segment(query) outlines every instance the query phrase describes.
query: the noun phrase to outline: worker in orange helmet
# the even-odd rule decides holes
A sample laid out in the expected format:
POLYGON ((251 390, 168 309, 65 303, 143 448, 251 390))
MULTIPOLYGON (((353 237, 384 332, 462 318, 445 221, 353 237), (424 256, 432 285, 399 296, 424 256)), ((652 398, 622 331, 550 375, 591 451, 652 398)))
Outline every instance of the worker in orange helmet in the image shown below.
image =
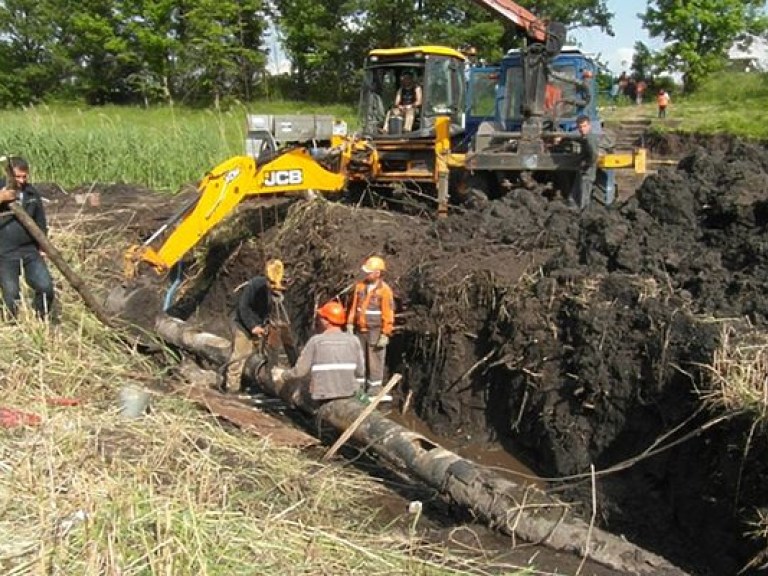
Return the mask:
MULTIPOLYGON (((378 395, 383 383, 386 353, 386 349, 394 327, 394 298, 392 288, 381 278, 386 270, 386 263, 381 257, 371 256, 363 263, 362 270, 366 275, 363 280, 356 283, 347 318, 347 331, 358 335, 364 353, 366 366, 366 392, 371 397, 378 395)), ((391 402, 391 396, 385 395, 380 399, 384 402, 391 402)))
POLYGON ((353 396, 359 391, 363 384, 365 368, 362 349, 358 340, 352 335, 342 330, 346 320, 346 310, 340 302, 333 300, 326 303, 316 311, 316 334, 311 337, 302 351, 294 367, 288 370, 277 367, 271 369, 272 380, 277 384, 298 383, 297 389, 292 392, 294 396, 308 393, 312 400, 323 401, 353 396))

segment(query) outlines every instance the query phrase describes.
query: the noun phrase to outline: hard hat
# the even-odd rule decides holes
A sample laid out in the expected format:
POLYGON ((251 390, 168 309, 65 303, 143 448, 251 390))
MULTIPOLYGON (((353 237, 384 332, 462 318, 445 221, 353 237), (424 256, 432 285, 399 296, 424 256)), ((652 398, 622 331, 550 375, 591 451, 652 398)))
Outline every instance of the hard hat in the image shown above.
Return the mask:
POLYGON ((317 315, 334 325, 341 326, 345 324, 346 320, 346 312, 341 303, 335 300, 333 300, 326 303, 317 310, 317 315))
POLYGON ((282 283, 284 271, 284 266, 281 260, 277 259, 272 259, 267 262, 266 267, 266 275, 271 287, 275 290, 283 290, 284 288, 282 283))
POLYGON ((375 256, 371 256, 363 263, 362 269, 365 273, 369 274, 375 271, 386 271, 386 266, 385 262, 381 257, 375 256))

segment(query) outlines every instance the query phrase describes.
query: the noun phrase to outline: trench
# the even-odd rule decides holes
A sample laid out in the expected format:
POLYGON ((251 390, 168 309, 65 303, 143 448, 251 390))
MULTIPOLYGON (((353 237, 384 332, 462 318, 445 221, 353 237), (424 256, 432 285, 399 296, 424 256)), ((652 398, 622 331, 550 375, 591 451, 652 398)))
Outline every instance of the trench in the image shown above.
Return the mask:
MULTIPOLYGON (((183 314, 216 333, 227 337, 227 314, 234 303, 234 288, 262 269, 265 259, 278 256, 286 263, 289 285, 285 300, 300 343, 310 336, 312 307, 336 295, 343 299, 364 258, 373 253, 383 255, 398 302, 397 330, 388 350, 389 371, 402 373, 407 386, 397 392, 400 403, 411 394, 410 423, 427 428, 483 463, 505 469, 512 453, 541 479, 547 489, 581 506, 586 518, 593 499, 585 475, 593 465, 597 471, 599 525, 667 558, 690 573, 703 576, 737 573, 765 547, 747 535, 768 505, 768 443, 761 428, 753 430, 754 418, 703 407, 699 393, 713 387, 712 360, 728 338, 762 338, 768 326, 768 252, 764 238, 768 224, 768 155, 762 145, 729 139, 698 140, 688 147, 681 162, 647 178, 637 192, 612 209, 596 206, 582 215, 528 191, 516 190, 478 210, 456 212, 440 223, 401 213, 317 201, 287 205, 266 226, 263 212, 244 209, 234 218, 230 235, 218 231, 203 245, 205 271, 185 295, 183 314)), ((101 193, 102 211, 125 200, 125 189, 113 194, 101 193)), ((154 205, 143 228, 154 228, 154 205)))

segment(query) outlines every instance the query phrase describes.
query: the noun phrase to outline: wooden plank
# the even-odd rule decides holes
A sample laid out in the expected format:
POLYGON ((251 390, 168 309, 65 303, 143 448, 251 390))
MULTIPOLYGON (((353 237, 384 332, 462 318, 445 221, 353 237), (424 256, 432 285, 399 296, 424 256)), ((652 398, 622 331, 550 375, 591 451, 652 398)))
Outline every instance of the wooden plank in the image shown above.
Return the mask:
POLYGON ((176 388, 173 393, 197 403, 213 414, 237 426, 247 432, 261 438, 267 438, 274 444, 281 446, 304 448, 320 444, 318 439, 269 414, 249 405, 245 401, 233 396, 225 394, 213 389, 193 384, 176 388))

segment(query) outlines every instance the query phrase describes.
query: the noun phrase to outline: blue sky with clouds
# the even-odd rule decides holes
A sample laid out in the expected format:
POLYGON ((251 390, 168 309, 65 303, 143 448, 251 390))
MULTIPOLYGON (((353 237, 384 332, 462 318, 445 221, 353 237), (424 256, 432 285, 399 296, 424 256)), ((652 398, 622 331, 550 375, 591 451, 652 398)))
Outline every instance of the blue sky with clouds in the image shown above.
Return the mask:
POLYGON ((615 34, 612 38, 596 28, 581 28, 569 30, 569 38, 575 39, 583 50, 591 54, 599 55, 601 61, 605 62, 614 73, 618 74, 623 70, 629 71, 632 61, 633 49, 635 42, 640 41, 646 44, 653 50, 659 49, 663 43, 658 39, 650 39, 646 31, 642 27, 642 22, 636 14, 645 12, 647 5, 647 0, 607 0, 606 4, 608 8, 614 15, 612 22, 615 34))

